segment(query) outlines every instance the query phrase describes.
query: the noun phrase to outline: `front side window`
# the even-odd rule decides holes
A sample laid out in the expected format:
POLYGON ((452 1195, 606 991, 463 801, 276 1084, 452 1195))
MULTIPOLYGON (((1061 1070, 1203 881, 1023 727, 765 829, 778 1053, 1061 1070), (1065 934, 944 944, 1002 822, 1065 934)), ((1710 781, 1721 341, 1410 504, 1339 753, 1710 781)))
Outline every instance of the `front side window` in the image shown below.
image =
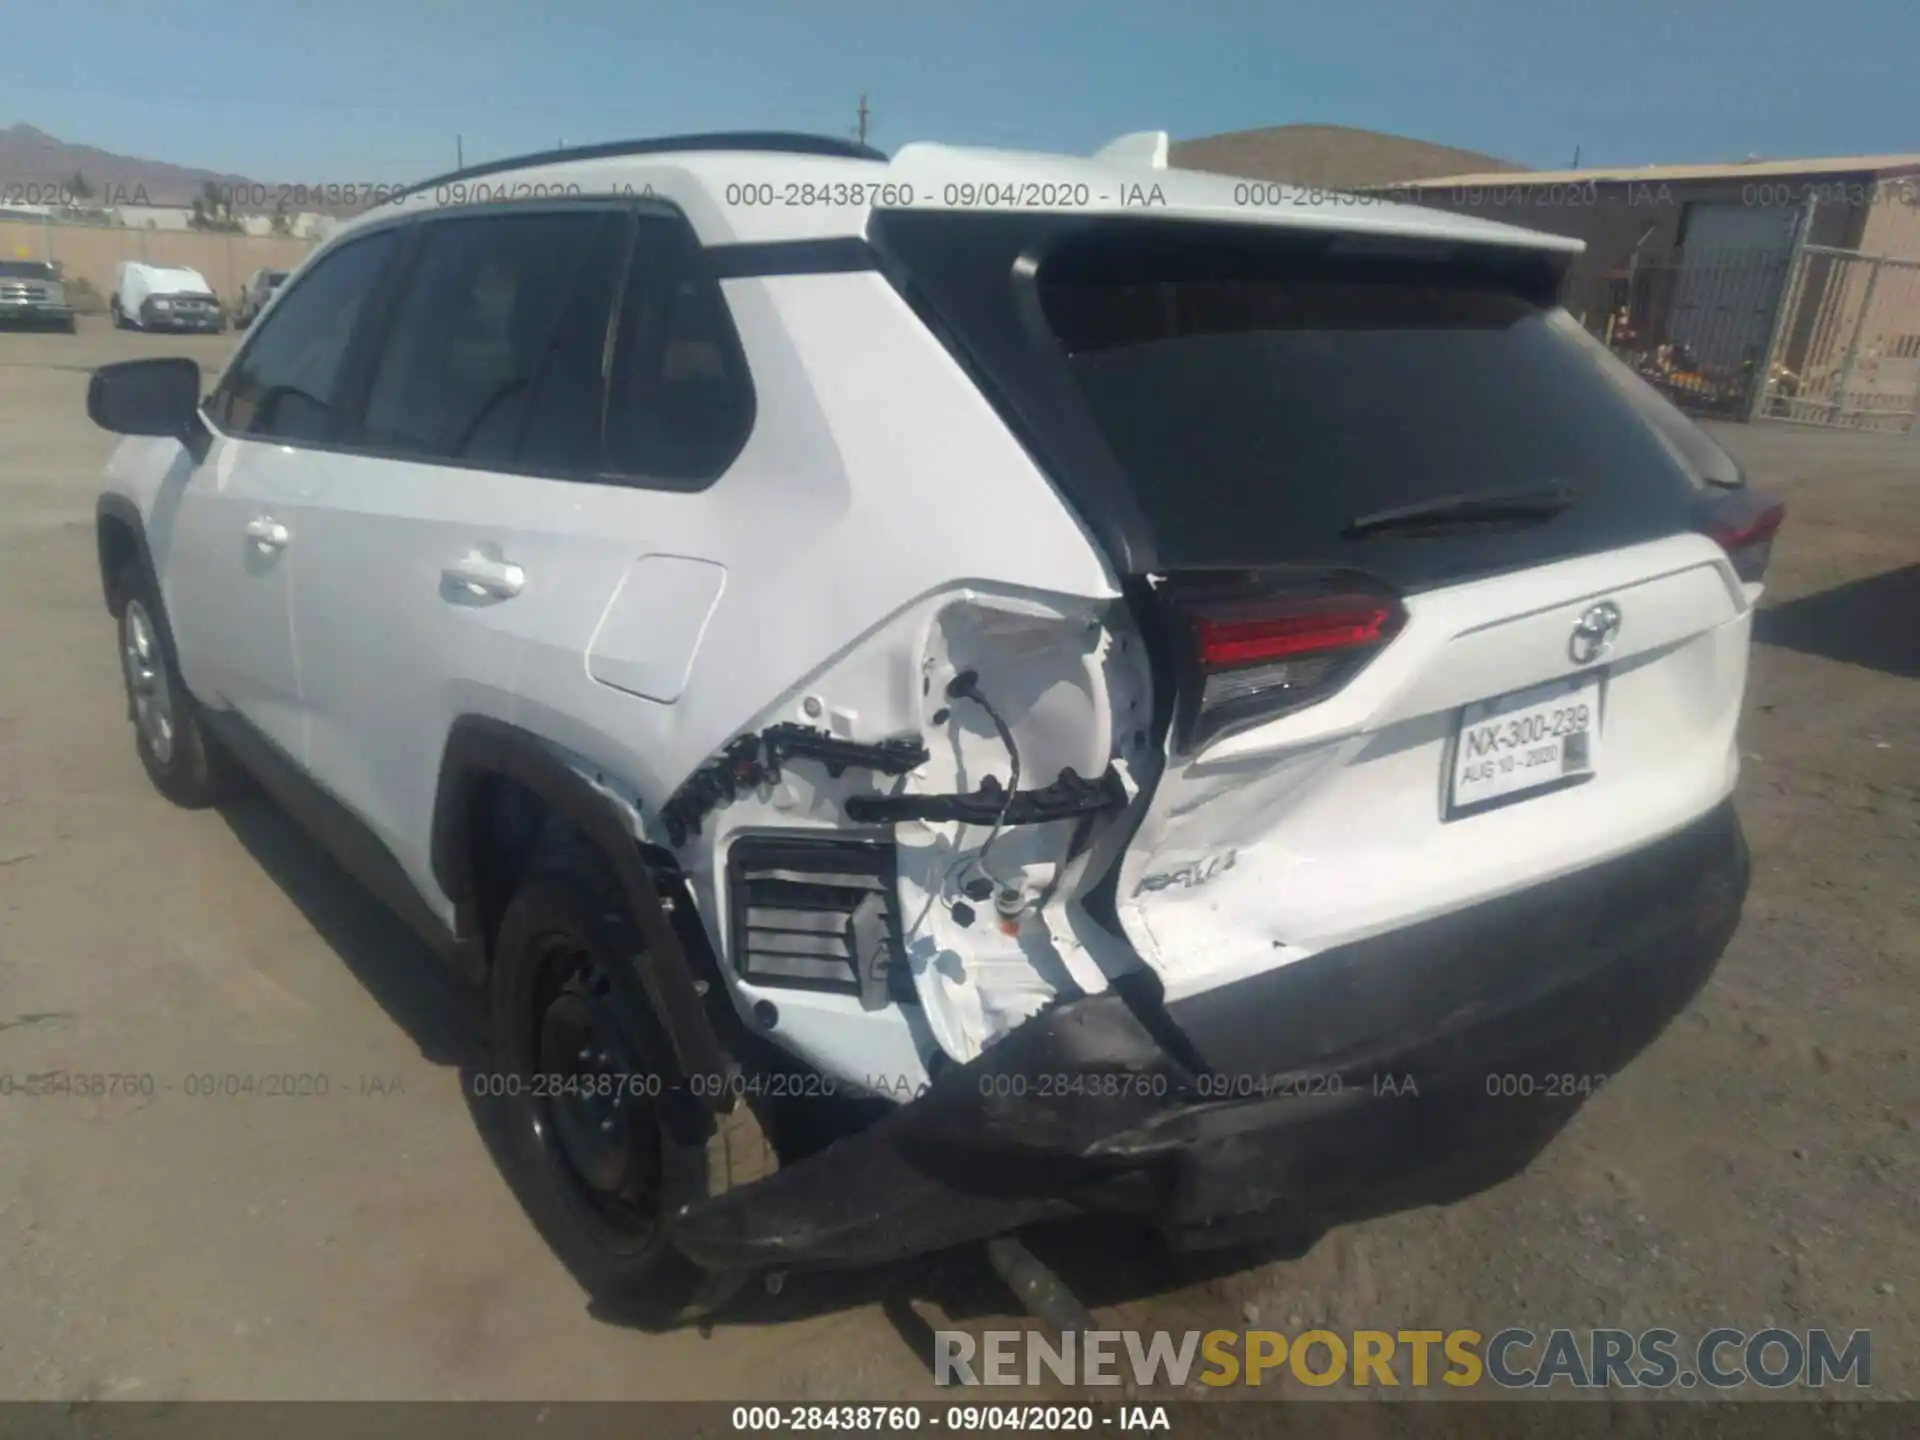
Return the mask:
POLYGON ((347 349, 363 306, 396 250, 398 235, 389 229, 348 243, 320 259, 283 297, 236 359, 214 400, 213 415, 231 432, 256 438, 324 442, 337 438, 341 386, 347 349))

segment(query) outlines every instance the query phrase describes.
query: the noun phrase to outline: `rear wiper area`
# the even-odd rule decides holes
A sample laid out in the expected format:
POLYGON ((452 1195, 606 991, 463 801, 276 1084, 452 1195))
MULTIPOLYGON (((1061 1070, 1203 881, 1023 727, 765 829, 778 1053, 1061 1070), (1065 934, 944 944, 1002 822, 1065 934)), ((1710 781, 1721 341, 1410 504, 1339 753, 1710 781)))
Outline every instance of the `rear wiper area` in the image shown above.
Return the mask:
POLYGON ((1345 526, 1343 534, 1350 538, 1397 532, 1447 533, 1463 529, 1524 525, 1545 522, 1568 508, 1578 496, 1577 488, 1569 483, 1557 481, 1535 486, 1495 489, 1444 496, 1356 517, 1345 526))

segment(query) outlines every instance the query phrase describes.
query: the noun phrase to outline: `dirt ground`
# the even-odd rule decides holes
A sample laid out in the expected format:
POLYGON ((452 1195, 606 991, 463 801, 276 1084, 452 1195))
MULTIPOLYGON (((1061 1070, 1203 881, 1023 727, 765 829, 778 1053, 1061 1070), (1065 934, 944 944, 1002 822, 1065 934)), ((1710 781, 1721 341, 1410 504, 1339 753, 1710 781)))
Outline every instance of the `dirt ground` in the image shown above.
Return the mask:
MULTIPOLYGON (((234 341, 120 335, 86 320, 79 336, 0 334, 0 1071, 152 1075, 155 1094, 0 1100, 0 1398, 875 1398, 930 1395, 926 1329, 952 1315, 974 1330, 1012 1322, 1013 1302, 964 1254, 877 1276, 805 1284, 712 1333, 646 1334, 597 1318, 520 1213, 474 1127, 458 1071, 467 1032, 455 999, 421 949, 264 801, 189 815, 152 792, 135 758, 96 577, 91 516, 98 470, 111 444, 82 411, 89 367, 136 353, 191 353, 214 366, 234 341), (327 1076, 324 1098, 193 1097, 188 1077, 229 1071, 327 1076)), ((1875 1395, 1920 1396, 1920 1069, 1920 441, 1733 426, 1723 436, 1754 477, 1790 504, 1754 652, 1740 796, 1757 872, 1742 931, 1698 1002, 1520 1178, 1455 1208, 1396 1216, 1335 1233, 1306 1258, 1197 1279, 1151 1254, 1077 1253, 1070 1234, 1052 1248, 1106 1325, 1183 1328, 1626 1326, 1871 1329, 1875 1395)))

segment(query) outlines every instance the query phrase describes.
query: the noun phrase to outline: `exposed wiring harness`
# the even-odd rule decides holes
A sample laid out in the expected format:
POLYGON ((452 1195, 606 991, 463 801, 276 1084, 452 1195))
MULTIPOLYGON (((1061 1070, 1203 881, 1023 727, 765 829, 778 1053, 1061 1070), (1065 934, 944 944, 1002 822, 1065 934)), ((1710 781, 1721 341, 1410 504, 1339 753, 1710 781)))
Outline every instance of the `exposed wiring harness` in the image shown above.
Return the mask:
POLYGON ((948 895, 956 875, 965 867, 975 868, 997 889, 999 884, 985 868, 987 857, 1004 829, 1006 820, 1019 786, 1021 763, 1017 745, 1010 729, 998 711, 980 690, 977 670, 965 669, 956 674, 946 687, 946 696, 952 700, 971 700, 987 714, 1008 754, 1010 765, 1010 777, 999 809, 987 839, 978 851, 960 857, 951 864, 929 896, 927 904, 905 933, 910 940, 919 930, 933 906, 948 895))
POLYGON ((959 672, 946 688, 949 699, 970 699, 986 712, 1008 753, 1011 771, 1003 800, 989 835, 974 859, 976 865, 985 873, 985 861, 993 846, 1003 832, 1009 809, 1018 790, 1021 772, 1021 761, 1013 735, 1000 714, 979 689, 977 672, 970 669, 959 672))

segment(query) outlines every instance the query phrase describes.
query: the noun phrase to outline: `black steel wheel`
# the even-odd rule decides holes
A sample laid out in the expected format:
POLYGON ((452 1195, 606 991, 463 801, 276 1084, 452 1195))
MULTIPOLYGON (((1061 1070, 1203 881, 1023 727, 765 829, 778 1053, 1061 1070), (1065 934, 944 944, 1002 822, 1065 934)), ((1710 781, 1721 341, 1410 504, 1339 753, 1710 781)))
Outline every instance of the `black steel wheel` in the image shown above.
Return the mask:
POLYGON ((476 1092, 498 1103, 503 1159, 515 1191, 551 1246, 589 1293, 643 1322, 671 1324, 687 1316, 727 1282, 702 1272, 673 1247, 667 1232, 674 1211, 726 1187, 769 1172, 773 1158, 756 1119, 745 1104, 717 1118, 679 1072, 670 1039, 644 996, 645 946, 611 879, 587 863, 563 873, 542 875, 523 883, 505 910, 495 936, 489 998, 493 1072, 476 1079, 476 1092), (749 1149, 764 1159, 745 1171, 736 1158, 749 1149))

